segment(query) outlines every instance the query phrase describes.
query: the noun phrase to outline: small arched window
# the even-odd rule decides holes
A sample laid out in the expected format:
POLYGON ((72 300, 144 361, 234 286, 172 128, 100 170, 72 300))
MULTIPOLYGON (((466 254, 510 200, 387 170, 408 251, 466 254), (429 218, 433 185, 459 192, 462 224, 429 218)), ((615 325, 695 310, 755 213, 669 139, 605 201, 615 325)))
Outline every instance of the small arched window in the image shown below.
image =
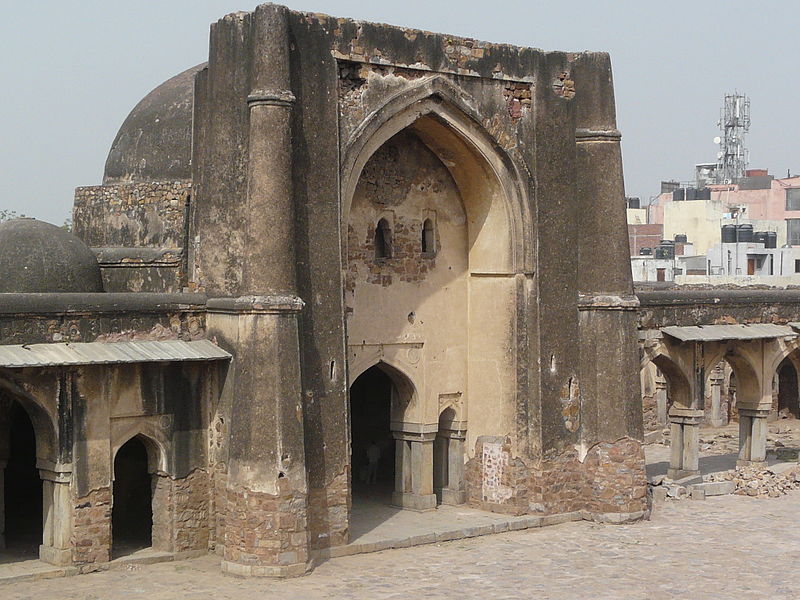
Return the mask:
POLYGON ((392 254, 392 247, 391 230, 388 222, 383 218, 381 218, 376 226, 374 243, 375 249, 375 259, 384 259, 391 258, 392 254))
POLYGON ((421 250, 423 254, 431 256, 435 254, 436 248, 435 232, 433 222, 430 218, 424 220, 421 241, 421 250))

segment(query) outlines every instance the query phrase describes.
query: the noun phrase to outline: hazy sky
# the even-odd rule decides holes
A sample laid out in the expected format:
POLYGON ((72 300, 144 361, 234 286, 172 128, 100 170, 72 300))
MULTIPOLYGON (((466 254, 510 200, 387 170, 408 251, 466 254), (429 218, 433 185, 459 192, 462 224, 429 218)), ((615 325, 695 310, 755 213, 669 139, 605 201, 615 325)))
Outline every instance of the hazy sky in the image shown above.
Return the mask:
MULTIPOLYGON (((615 81, 618 122, 621 132, 627 194, 646 198, 658 192, 660 179, 690 179, 695 163, 716 160, 717 121, 724 93, 735 89, 750 96, 752 123, 748 142, 752 167, 766 168, 783 177, 789 168, 800 171, 795 149, 800 136, 800 120, 796 115, 799 87, 795 2, 692 1, 548 1, 403 1, 290 0, 293 8, 553 50, 603 50, 611 52, 615 81)), ((60 224, 70 213, 74 187, 100 183, 106 155, 118 129, 133 106, 156 85, 188 67, 207 60, 208 25, 230 11, 254 9, 257 0, 58 0, 2 0, 0 23, 0 79, 3 88, 0 97, 0 207, 60 224)))

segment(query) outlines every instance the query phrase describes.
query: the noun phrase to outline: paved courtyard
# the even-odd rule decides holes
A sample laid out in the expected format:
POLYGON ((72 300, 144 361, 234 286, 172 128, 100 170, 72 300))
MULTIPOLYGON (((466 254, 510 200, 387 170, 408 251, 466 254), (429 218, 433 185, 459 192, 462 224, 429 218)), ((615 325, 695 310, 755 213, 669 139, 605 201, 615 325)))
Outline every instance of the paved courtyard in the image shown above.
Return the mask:
POLYGON ((671 501, 659 509, 650 522, 619 526, 574 522, 531 530, 328 560, 308 576, 288 581, 244 580, 221 575, 214 556, 180 562, 130 566, 124 569, 74 577, 0 585, 0 599, 136 599, 161 600, 221 598, 228 600, 267 598, 312 600, 321 599, 483 599, 589 598, 593 599, 728 598, 800 598, 800 571, 795 565, 800 546, 800 528, 795 526, 800 505, 800 491, 776 499, 756 499, 740 496, 722 496, 700 501, 671 501))

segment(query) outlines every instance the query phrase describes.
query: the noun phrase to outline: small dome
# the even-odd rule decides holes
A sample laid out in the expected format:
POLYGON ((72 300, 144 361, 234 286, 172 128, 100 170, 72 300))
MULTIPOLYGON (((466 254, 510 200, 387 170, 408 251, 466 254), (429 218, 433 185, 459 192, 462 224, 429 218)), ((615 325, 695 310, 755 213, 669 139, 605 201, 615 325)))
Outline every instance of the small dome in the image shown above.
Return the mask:
POLYGON ((122 125, 112 145, 106 161, 103 184, 137 182, 187 180, 191 178, 191 151, 193 104, 193 87, 195 74, 207 65, 203 63, 187 70, 169 79, 154 89, 135 106, 122 125))
POLYGON ((22 218, 0 223, 0 293, 97 292, 103 292, 101 272, 94 252, 79 239, 64 229, 48 223, 30 218, 22 218))

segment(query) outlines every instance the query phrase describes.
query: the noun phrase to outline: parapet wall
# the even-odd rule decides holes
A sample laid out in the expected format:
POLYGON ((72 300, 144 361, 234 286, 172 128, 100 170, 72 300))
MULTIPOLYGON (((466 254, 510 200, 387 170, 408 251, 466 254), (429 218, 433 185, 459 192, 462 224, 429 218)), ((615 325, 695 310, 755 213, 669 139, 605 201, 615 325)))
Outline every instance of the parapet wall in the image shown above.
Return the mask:
POLYGON ((127 247, 180 248, 184 247, 186 206, 189 201, 191 182, 149 182, 81 187, 76 189, 73 212, 73 223, 74 233, 91 247, 127 247))

